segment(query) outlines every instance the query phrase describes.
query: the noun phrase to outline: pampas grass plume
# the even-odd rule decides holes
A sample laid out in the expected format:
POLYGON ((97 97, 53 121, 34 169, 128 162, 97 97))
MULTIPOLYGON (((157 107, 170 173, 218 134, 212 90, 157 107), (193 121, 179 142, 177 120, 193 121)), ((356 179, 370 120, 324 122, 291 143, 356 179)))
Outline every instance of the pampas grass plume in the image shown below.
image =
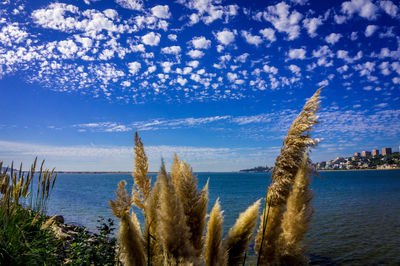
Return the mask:
MULTIPOLYGON (((206 214, 208 202, 208 185, 200 192, 197 191, 197 178, 193 174, 192 169, 188 163, 181 161, 183 162, 179 162, 179 170, 176 181, 175 186, 178 197, 182 204, 184 213, 186 218, 186 223, 190 231, 190 241, 194 248, 197 256, 200 256, 203 250, 204 241, 203 234, 206 222, 206 214)), ((177 158, 176 154, 174 158, 177 158)))
MULTIPOLYGON (((275 263, 280 257, 278 246, 278 240, 279 236, 282 231, 281 223, 285 209, 285 205, 297 172, 300 168, 305 151, 317 143, 311 137, 309 133, 313 125, 317 123, 317 118, 316 113, 319 108, 320 99, 320 92, 322 88, 320 88, 314 94, 306 103, 302 110, 291 126, 283 142, 283 146, 281 150, 281 154, 277 157, 273 171, 271 175, 272 183, 268 189, 266 200, 268 208, 269 217, 265 226, 262 218, 257 234, 256 239, 255 249, 258 254, 260 264, 275 263)), ((265 208, 264 213, 268 210, 265 208)))
POLYGON ((134 181, 134 186, 132 192, 133 201, 136 206, 144 210, 145 203, 150 194, 151 190, 151 178, 147 176, 148 170, 148 159, 144 150, 144 146, 136 130, 135 135, 135 145, 134 149, 135 153, 135 170, 132 174, 134 181))
POLYGON ((174 187, 169 177, 166 172, 164 163, 162 163, 158 178, 160 181, 160 195, 158 213, 157 235, 162 246, 165 251, 177 260, 181 258, 189 262, 194 256, 194 250, 189 240, 190 238, 190 229, 186 224, 186 220, 182 205, 177 195, 174 187))
POLYGON ((258 200, 244 212, 240 214, 240 215, 235 224, 230 230, 224 244, 228 254, 228 265, 239 265, 243 263, 244 255, 246 251, 255 227, 256 227, 259 216, 259 212, 260 200, 258 200))
POLYGON ((304 240, 306 233, 309 229, 313 211, 311 204, 311 201, 313 197, 312 193, 309 187, 310 183, 308 157, 305 153, 302 164, 295 178, 292 190, 287 201, 287 209, 283 216, 282 225, 283 232, 280 236, 280 247, 282 250, 283 257, 287 263, 300 265, 301 264, 307 264, 308 260, 304 255, 305 249, 304 245, 302 245, 302 241, 304 240))
POLYGON ((110 200, 110 207, 114 215, 121 220, 121 223, 118 235, 121 251, 120 257, 122 262, 126 265, 131 266, 138 266, 145 265, 146 260, 144 250, 144 242, 141 235, 137 221, 136 215, 132 212, 131 216, 129 212, 131 208, 132 204, 132 200, 131 195, 128 194, 125 188, 126 184, 126 180, 122 180, 118 185, 118 189, 115 193, 117 198, 116 201, 110 200))
POLYGON ((205 248, 205 262, 207 266, 222 266, 226 265, 227 261, 227 255, 226 251, 223 247, 222 239, 223 227, 223 217, 222 212, 220 206, 219 199, 217 199, 211 211, 207 227, 206 243, 205 248))

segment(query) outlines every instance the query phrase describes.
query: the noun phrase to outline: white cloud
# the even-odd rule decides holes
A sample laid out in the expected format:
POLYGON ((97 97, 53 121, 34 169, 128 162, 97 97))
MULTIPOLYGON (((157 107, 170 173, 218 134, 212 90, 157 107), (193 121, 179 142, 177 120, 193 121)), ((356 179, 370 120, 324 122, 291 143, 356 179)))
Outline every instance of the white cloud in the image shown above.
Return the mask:
POLYGON ((128 64, 129 70, 130 73, 134 75, 137 74, 141 67, 141 64, 138 62, 132 62, 128 64))
POLYGON ((18 25, 18 24, 15 23, 4 26, 1 30, 0 33, 0 43, 1 43, 7 46, 11 46, 14 44, 18 44, 24 41, 28 37, 28 33, 25 31, 20 29, 18 25))
POLYGON ((339 39, 343 36, 339 33, 333 33, 329 34, 329 35, 325 37, 325 41, 328 43, 333 45, 334 44, 339 41, 339 39))
POLYGON ((75 18, 71 17, 66 18, 64 17, 67 12, 74 14, 79 14, 79 8, 73 5, 69 5, 62 3, 51 3, 47 8, 43 9, 39 9, 32 12, 32 17, 35 23, 41 25, 42 27, 54 29, 62 31, 70 31, 75 29, 79 27, 78 22, 75 18))
POLYGON ((366 86, 362 88, 364 89, 362 90, 370 91, 374 88, 371 86, 366 86))
POLYGON ((391 72, 389 68, 389 62, 385 61, 386 62, 382 62, 379 66, 380 70, 381 68, 381 73, 386 76, 391 74, 391 72))
POLYGON ((134 10, 142 10, 143 8, 143 2, 140 0, 115 0, 116 2, 117 3, 124 8, 134 10))
POLYGON ((354 69, 359 71, 361 77, 362 76, 370 76, 371 73, 375 71, 375 62, 372 62, 368 61, 362 64, 356 64, 358 65, 354 66, 354 69))
POLYGON ((35 23, 43 27, 66 32, 82 31, 93 38, 98 38, 102 36, 97 34, 103 30, 110 32, 116 32, 123 33, 126 29, 122 25, 116 26, 113 21, 116 15, 115 11, 108 10, 104 13, 93 9, 88 9, 82 12, 79 11, 78 7, 61 3, 53 3, 45 8, 32 11, 32 18, 35 23))
POLYGON ((289 68, 294 74, 299 75, 301 70, 300 67, 296 66, 298 65, 291 64, 290 66, 289 64, 289 68))
POLYGON ((348 51, 344 50, 338 50, 337 53, 337 57, 341 59, 342 59, 348 63, 353 63, 353 62, 358 60, 362 58, 363 54, 362 51, 359 51, 354 57, 350 57, 348 54, 348 51))
POLYGON ((178 83, 182 86, 183 86, 187 83, 187 79, 180 77, 177 78, 177 83, 178 83))
POLYGON ((365 36, 368 37, 372 36, 374 33, 378 28, 378 26, 376 25, 368 25, 366 28, 365 32, 365 36))
POLYGON ((290 59, 305 59, 306 51, 305 49, 301 48, 297 49, 290 49, 288 55, 290 59))
POLYGON ((352 1, 343 2, 342 5, 342 12, 347 15, 349 19, 351 17, 356 13, 360 16, 369 20, 373 20, 376 19, 377 15, 378 9, 370 0, 350 0, 352 1))
POLYGON ((260 30, 260 35, 261 33, 263 37, 271 42, 272 42, 276 41, 275 32, 273 29, 269 28, 265 28, 265 29, 260 30))
POLYGON ((278 69, 277 68, 272 66, 264 65, 263 68, 264 71, 268 73, 271 73, 276 75, 278 73, 278 69))
POLYGON ((329 81, 328 80, 324 80, 316 84, 320 87, 323 86, 328 86, 329 85, 329 81))
POLYGON ((189 16, 191 25, 198 23, 201 19, 205 24, 210 24, 216 20, 225 18, 224 23, 228 23, 231 17, 237 16, 239 7, 236 5, 231 5, 223 6, 218 4, 222 3, 220 1, 204 0, 199 1, 197 0, 178 0, 177 2, 184 5, 188 8, 197 11, 197 13, 193 13, 189 16))
POLYGON ((389 15, 396 18, 399 7, 392 3, 394 2, 390 1, 380 1, 380 7, 389 15))
POLYGON ((232 32, 226 29, 217 33, 217 39, 220 43, 224 45, 228 45, 234 41, 235 39, 235 34, 232 32))
POLYGON ((298 24, 302 18, 302 16, 298 11, 289 12, 289 6, 284 1, 273 6, 268 6, 267 11, 268 12, 264 12, 264 19, 272 23, 275 28, 280 32, 284 32, 288 34, 288 40, 293 40, 297 38, 300 34, 300 27, 298 24))
POLYGON ((292 2, 299 5, 304 5, 308 3, 308 0, 289 0, 292 2))
POLYGON ((227 75, 228 80, 231 82, 234 82, 237 78, 238 80, 238 75, 235 73, 228 72, 227 75))
POLYGON ((177 41, 177 35, 175 34, 169 34, 168 37, 169 40, 173 41, 177 41))
POLYGON ((171 14, 169 11, 169 6, 167 5, 158 5, 152 8, 151 7, 151 11, 154 16, 158 18, 165 19, 166 19, 170 18, 171 14))
POLYGON ((64 55, 61 57, 65 58, 69 58, 73 57, 76 53, 78 49, 78 48, 74 41, 70 40, 66 41, 62 41, 58 42, 57 49, 64 55))
POLYGON ((201 37, 194 37, 191 41, 192 44, 195 49, 206 49, 210 48, 211 44, 211 41, 206 39, 204 36, 199 36, 201 37))
POLYGON ((342 23, 346 22, 347 18, 346 16, 338 15, 334 15, 334 19, 337 24, 344 24, 342 23))
POLYGON ((161 65, 163 69, 164 74, 165 73, 169 73, 171 70, 171 68, 174 63, 166 61, 167 62, 162 62, 161 65))
POLYGON ((143 43, 147 45, 153 46, 157 46, 158 45, 160 41, 160 36, 162 36, 158 33, 157 33, 152 32, 148 33, 141 38, 143 43))
POLYGON ((99 123, 90 123, 73 125, 73 127, 80 129, 87 129, 92 131, 107 132, 123 132, 130 131, 133 129, 124 125, 114 122, 101 122, 99 123))
POLYGON ((381 104, 377 104, 373 107, 381 108, 384 108, 388 106, 388 103, 379 103, 381 104))
POLYGON ((317 36, 316 31, 319 26, 323 25, 322 19, 320 18, 307 18, 303 20, 303 25, 307 30, 308 33, 310 37, 314 37, 317 36))
POLYGON ((245 63, 249 55, 248 53, 245 53, 235 58, 234 61, 237 62, 245 63))
POLYGON ((199 64, 199 61, 195 60, 187 62, 187 65, 193 68, 197 68, 199 64))
POLYGON ((195 59, 200 58, 204 56, 204 52, 203 52, 199 50, 191 50, 186 54, 188 55, 193 59, 195 59))
POLYGON ((176 55, 180 54, 181 50, 181 47, 179 46, 171 46, 169 47, 165 47, 161 49, 161 52, 165 54, 172 54, 176 55))
POLYGON ((245 39, 247 43, 254 45, 258 47, 263 41, 260 36, 256 35, 252 35, 250 32, 243 30, 241 32, 242 35, 245 39))

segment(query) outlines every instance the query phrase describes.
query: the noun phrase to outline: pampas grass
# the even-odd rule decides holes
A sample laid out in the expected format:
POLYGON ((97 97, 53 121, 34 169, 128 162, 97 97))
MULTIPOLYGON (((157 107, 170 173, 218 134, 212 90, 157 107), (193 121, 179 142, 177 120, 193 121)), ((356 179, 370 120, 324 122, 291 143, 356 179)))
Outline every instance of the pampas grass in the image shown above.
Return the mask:
POLYGON ((258 200, 244 212, 241 213, 234 226, 231 228, 225 241, 225 247, 228 253, 228 265, 239 265, 243 263, 243 259, 245 255, 246 250, 251 239, 252 234, 257 224, 257 221, 259 217, 259 212, 260 200, 258 200))
MULTIPOLYGON (((194 249, 197 256, 201 255, 204 242, 203 234, 206 223, 206 214, 208 203, 208 183, 200 193, 197 189, 197 178, 193 175, 192 168, 185 161, 178 162, 178 167, 179 165, 177 176, 175 180, 175 187, 183 208, 186 220, 186 223, 190 231, 190 241, 194 249)), ((175 158, 179 160, 176 154, 175 153, 175 158)), ((171 169, 171 175, 172 177, 173 168, 171 169)))
POLYGON ((148 170, 148 160, 144 150, 144 146, 136 130, 135 135, 135 148, 134 146, 135 154, 135 170, 132 174, 134 181, 134 186, 132 192, 133 201, 136 206, 143 209, 146 201, 150 194, 151 190, 151 178, 147 176, 148 170))
POLYGON ((163 163, 158 178, 161 184, 160 197, 160 202, 158 210, 158 215, 157 234, 159 237, 160 242, 167 253, 177 260, 182 259, 190 261, 194 255, 194 251, 193 247, 189 241, 190 237, 190 230, 186 223, 186 219, 184 213, 182 204, 176 194, 175 189, 171 181, 166 172, 164 164, 163 163))
POLYGON ((227 254, 226 250, 223 246, 222 238, 223 230, 223 217, 218 198, 211 211, 209 220, 207 228, 207 232, 204 259, 205 257, 205 262, 207 266, 221 266, 226 265, 227 259, 227 254))
MULTIPOLYGON (((147 157, 141 140, 136 131, 135 136, 135 159, 134 184, 131 195, 125 189, 126 181, 121 181, 116 192, 117 199, 109 204, 114 215, 121 220, 119 235, 122 262, 127 265, 208 265, 245 265, 246 252, 259 218, 260 199, 240 215, 235 224, 229 231, 228 235, 223 240, 223 213, 218 199, 212 209, 207 224, 206 215, 208 200, 208 182, 202 190, 197 189, 197 180, 189 164, 180 160, 175 153, 170 175, 168 175, 163 161, 153 188, 151 188, 150 179, 147 175, 148 167, 147 157), (144 230, 141 231, 135 213, 131 211, 132 204, 141 208, 145 218, 144 230)), ((303 264, 308 262, 304 254, 305 248, 302 242, 309 227, 312 211, 310 203, 312 198, 309 188, 308 170, 308 159, 302 155, 317 142, 308 134, 317 121, 316 112, 319 107, 320 88, 307 102, 299 115, 291 126, 283 142, 281 153, 277 158, 271 177, 272 181, 265 199, 265 205, 255 240, 255 249, 258 256, 257 265, 303 264)))
POLYGON ((137 222, 136 216, 134 213, 130 214, 130 210, 132 205, 132 198, 127 192, 125 188, 127 182, 123 180, 118 184, 118 189, 115 193, 117 198, 116 201, 110 200, 110 207, 114 215, 121 220, 121 223, 118 235, 119 242, 121 246, 120 258, 124 265, 133 266, 145 265, 144 241, 143 241, 137 222))
POLYGON ((277 157, 273 171, 271 175, 272 183, 268 189, 268 193, 266 199, 266 207, 263 212, 269 212, 269 216, 268 220, 261 220, 258 232, 257 232, 255 249, 258 254, 258 264, 266 265, 267 264, 278 264, 282 255, 279 248, 278 241, 279 237, 282 232, 282 227, 281 227, 283 215, 285 211, 287 199, 290 193, 294 179, 301 165, 303 154, 311 147, 317 144, 311 137, 309 133, 313 125, 317 123, 317 118, 316 113, 319 108, 319 100, 321 88, 320 87, 306 103, 301 112, 292 124, 283 142, 283 146, 281 150, 281 154, 277 157))
POLYGON ((287 209, 283 216, 282 227, 283 232, 281 233, 279 241, 280 253, 285 264, 298 265, 303 265, 308 263, 308 258, 304 255, 305 247, 302 243, 309 228, 313 213, 313 209, 310 203, 313 197, 310 189, 309 166, 308 155, 305 154, 300 168, 296 175, 291 193, 290 194, 287 201, 287 209))

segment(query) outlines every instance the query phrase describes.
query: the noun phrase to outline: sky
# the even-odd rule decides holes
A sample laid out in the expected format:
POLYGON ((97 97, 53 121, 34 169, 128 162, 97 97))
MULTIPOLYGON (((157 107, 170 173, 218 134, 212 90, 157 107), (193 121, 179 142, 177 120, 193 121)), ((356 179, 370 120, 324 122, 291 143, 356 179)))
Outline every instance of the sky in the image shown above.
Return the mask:
POLYGON ((137 129, 147 151, 150 171, 158 171, 162 157, 169 166, 175 153, 192 166, 194 171, 232 171, 259 166, 272 166, 280 150, 286 132, 306 101, 319 87, 323 86, 319 123, 311 134, 322 142, 312 150, 311 157, 314 162, 351 155, 355 152, 391 147, 398 152, 400 138, 400 2, 387 0, 316 1, 312 0, 265 1, 184 0, 166 1, 116 0, 72 0, 46 1, 0 0, 0 92, 1 108, 0 131, 0 161, 22 163, 26 167, 37 157, 46 160, 46 166, 61 171, 128 171, 133 169, 133 153, 134 133, 137 129))

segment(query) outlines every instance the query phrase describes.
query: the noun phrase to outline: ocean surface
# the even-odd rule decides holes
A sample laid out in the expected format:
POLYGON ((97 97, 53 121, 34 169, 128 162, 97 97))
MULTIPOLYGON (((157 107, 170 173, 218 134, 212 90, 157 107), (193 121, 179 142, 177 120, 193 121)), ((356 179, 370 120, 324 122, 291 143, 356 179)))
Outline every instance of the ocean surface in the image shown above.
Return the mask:
MULTIPOLYGON (((343 171, 321 172, 322 178, 314 177, 312 183, 312 189, 314 193, 313 205, 315 210, 311 228, 307 237, 308 251, 313 264, 328 265, 400 265, 400 170, 388 170, 386 171, 343 171)), ((114 192, 118 182, 123 179, 127 180, 129 191, 132 185, 132 179, 131 175, 111 174, 59 174, 48 205, 48 215, 54 214, 63 215, 67 223, 73 223, 87 226, 92 231, 96 231, 98 216, 113 217, 108 206, 110 199, 115 199, 114 192)), ((198 184, 201 189, 209 178, 209 211, 218 197, 224 212, 224 228, 226 233, 241 212, 258 199, 264 198, 270 179, 270 173, 198 173, 198 184)))

